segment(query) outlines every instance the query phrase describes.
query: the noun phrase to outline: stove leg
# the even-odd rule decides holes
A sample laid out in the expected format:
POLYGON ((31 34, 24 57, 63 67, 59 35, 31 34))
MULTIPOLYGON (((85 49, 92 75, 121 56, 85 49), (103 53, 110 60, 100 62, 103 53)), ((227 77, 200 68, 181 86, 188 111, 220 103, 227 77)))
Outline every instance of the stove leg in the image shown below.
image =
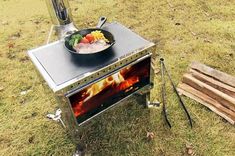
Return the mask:
POLYGON ((146 93, 146 107, 148 108, 155 107, 159 107, 160 106, 160 102, 156 101, 152 101, 150 97, 150 92, 146 93))
POLYGON ((55 27, 56 26, 52 25, 49 32, 47 39, 46 44, 49 44, 52 34, 52 33, 55 28, 55 27))
POLYGON ((78 144, 76 148, 76 150, 74 154, 72 155, 75 156, 85 156, 85 148, 79 144, 78 144))
POLYGON ((152 101, 150 97, 150 90, 149 92, 139 93, 132 94, 137 98, 139 98, 138 102, 139 101, 141 105, 144 103, 144 106, 147 108, 155 107, 159 107, 160 106, 160 102, 156 101, 152 101))

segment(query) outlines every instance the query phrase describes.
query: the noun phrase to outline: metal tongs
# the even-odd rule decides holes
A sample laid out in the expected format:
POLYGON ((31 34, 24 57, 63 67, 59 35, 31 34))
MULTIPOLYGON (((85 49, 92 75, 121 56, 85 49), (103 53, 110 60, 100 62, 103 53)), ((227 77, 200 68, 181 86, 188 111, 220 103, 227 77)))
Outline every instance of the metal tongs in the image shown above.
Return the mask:
POLYGON ((168 77, 175 93, 177 96, 180 104, 183 108, 183 109, 185 112, 188 120, 191 127, 192 129, 192 120, 185 106, 185 105, 182 100, 175 86, 174 82, 173 82, 169 73, 166 68, 165 64, 164 63, 164 58, 160 58, 161 70, 162 87, 162 96, 163 110, 163 114, 167 124, 170 128, 172 127, 168 118, 166 106, 166 91, 165 82, 166 84, 165 79, 165 72, 168 77))

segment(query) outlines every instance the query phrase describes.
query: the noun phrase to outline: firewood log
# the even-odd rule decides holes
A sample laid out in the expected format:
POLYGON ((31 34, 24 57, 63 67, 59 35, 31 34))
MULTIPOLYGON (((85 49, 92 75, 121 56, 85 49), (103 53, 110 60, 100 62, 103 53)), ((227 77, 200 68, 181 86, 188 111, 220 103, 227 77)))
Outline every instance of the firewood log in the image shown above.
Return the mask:
POLYGON ((207 95, 186 84, 182 83, 184 84, 179 84, 178 88, 177 88, 180 93, 192 99, 193 99, 198 102, 207 107, 211 110, 219 115, 225 119, 232 124, 235 124, 235 112, 234 112, 229 109, 225 107, 220 103, 207 95))
POLYGON ((199 71, 216 79, 220 81, 233 87, 235 87, 235 77, 232 76, 220 71, 209 67, 203 64, 196 62, 192 62, 190 66, 191 68, 199 71))
POLYGON ((222 91, 222 92, 227 94, 233 97, 234 99, 235 97, 235 88, 232 87, 217 80, 211 77, 207 76, 196 70, 192 69, 190 69, 190 72, 193 76, 194 77, 203 82, 213 87, 218 90, 222 91))
POLYGON ((201 81, 197 79, 190 74, 185 74, 183 77, 183 83, 185 83, 200 91, 205 94, 213 98, 217 101, 224 105, 226 107, 232 110, 233 111, 235 111, 235 99, 228 95, 224 93, 223 92, 216 89, 201 81))

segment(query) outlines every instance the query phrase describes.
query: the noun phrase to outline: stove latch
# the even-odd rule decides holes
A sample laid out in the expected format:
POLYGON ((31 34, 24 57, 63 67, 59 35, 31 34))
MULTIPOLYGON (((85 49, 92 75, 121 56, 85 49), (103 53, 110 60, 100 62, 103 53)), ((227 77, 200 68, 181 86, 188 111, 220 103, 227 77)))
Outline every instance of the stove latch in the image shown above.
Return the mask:
POLYGON ((66 128, 65 124, 64 123, 61 118, 61 113, 62 113, 61 109, 57 109, 55 113, 56 114, 47 114, 47 118, 48 118, 54 121, 59 122, 61 123, 64 128, 66 128))

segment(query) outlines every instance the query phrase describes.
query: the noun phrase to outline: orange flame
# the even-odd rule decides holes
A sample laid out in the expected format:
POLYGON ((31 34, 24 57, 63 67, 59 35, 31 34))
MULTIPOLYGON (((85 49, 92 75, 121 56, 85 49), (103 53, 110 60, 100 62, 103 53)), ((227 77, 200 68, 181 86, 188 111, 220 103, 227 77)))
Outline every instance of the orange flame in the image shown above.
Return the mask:
POLYGON ((120 93, 121 91, 128 92, 133 90, 134 89, 132 86, 139 82, 141 78, 144 78, 149 76, 149 69, 146 62, 145 62, 129 67, 125 68, 114 74, 100 81, 93 84, 87 88, 81 91, 74 95, 70 99, 75 116, 77 117, 86 113, 100 106, 106 99, 115 95, 116 94, 120 93))
POLYGON ((107 87, 111 85, 117 85, 124 81, 125 81, 123 77, 120 73, 121 72, 118 72, 111 76, 107 77, 107 78, 100 81, 90 86, 87 90, 86 94, 89 95, 84 101, 84 102, 88 100, 99 93, 107 87))

